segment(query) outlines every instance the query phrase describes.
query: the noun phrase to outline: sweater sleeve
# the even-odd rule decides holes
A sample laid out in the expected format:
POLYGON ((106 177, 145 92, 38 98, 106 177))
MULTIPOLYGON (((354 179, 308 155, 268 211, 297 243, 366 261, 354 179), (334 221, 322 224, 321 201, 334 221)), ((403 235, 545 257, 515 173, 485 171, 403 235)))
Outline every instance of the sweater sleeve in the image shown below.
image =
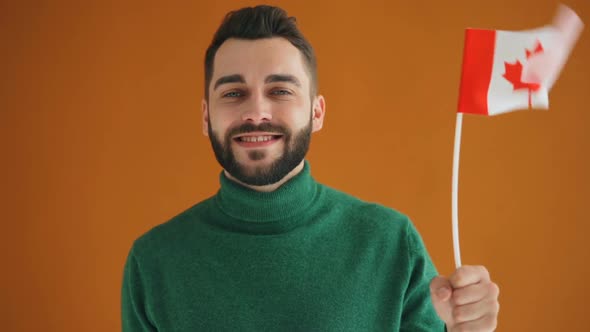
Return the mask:
POLYGON ((433 277, 437 275, 437 272, 432 261, 428 254, 421 238, 417 231, 410 221, 408 223, 406 235, 408 250, 407 250, 409 266, 409 281, 408 286, 405 292, 404 305, 402 312, 401 332, 435 331, 445 331, 445 324, 438 316, 432 304, 430 296, 430 283, 433 277))
POLYGON ((146 310, 144 285, 142 281, 140 267, 138 262, 132 250, 129 254, 124 268, 124 272, 122 288, 121 312, 122 324, 122 332, 147 332, 156 332, 157 330, 150 322, 146 310))

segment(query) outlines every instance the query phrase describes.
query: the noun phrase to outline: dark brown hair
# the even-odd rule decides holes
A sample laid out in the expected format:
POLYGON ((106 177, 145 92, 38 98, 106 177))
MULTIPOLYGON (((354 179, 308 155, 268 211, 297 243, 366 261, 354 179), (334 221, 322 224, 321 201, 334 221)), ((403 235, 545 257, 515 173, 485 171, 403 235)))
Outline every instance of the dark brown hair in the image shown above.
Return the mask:
POLYGON ((317 66, 315 54, 313 48, 296 26, 296 18, 288 16, 285 10, 280 8, 266 5, 262 5, 254 7, 247 7, 234 11, 229 12, 216 32, 211 43, 206 52, 205 59, 205 97, 208 101, 209 95, 209 87, 213 74, 214 61, 215 55, 220 46, 229 38, 245 39, 250 40, 277 37, 281 37, 286 39, 302 53, 310 78, 310 93, 312 98, 316 95, 318 86, 317 77, 317 66))

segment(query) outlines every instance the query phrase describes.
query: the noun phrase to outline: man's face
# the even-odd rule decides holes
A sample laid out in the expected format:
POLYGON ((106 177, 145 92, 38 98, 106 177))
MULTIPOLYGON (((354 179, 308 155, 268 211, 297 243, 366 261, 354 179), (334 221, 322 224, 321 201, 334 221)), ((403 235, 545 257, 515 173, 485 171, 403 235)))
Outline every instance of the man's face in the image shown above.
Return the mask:
POLYGON ((282 38, 271 39, 249 40, 229 39, 219 48, 215 57, 213 75, 209 88, 209 102, 203 101, 203 133, 209 137, 217 159, 226 171, 243 183, 260 186, 276 183, 301 163, 307 152, 312 132, 321 129, 324 112, 324 102, 322 96, 310 98, 310 81, 301 52, 288 41, 282 38))

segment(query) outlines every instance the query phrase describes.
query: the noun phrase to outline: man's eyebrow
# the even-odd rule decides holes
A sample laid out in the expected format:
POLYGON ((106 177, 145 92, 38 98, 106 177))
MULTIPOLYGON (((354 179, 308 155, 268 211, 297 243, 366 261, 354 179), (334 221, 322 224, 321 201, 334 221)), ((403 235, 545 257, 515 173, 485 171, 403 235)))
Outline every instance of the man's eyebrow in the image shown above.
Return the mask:
POLYGON ((235 74, 231 75, 223 76, 216 80, 213 90, 217 89, 220 85, 230 83, 245 83, 245 80, 243 76, 239 74, 235 74))
POLYGON ((265 82, 266 84, 270 83, 279 82, 284 82, 291 83, 299 87, 301 87, 301 83, 300 82, 295 76, 288 74, 273 74, 266 77, 265 82))

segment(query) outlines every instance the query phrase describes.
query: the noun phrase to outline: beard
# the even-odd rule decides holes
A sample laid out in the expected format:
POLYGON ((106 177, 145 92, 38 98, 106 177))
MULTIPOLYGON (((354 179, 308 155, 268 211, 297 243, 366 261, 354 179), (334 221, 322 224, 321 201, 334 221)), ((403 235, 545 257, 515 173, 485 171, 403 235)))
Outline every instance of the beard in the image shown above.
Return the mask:
MULTIPOLYGON (((283 126, 266 123, 255 125, 251 123, 246 123, 240 126, 228 130, 222 141, 213 130, 209 119, 208 128, 209 136, 213 150, 217 160, 224 169, 235 178, 244 183, 250 185, 259 186, 273 184, 281 180, 298 165, 304 158, 309 148, 312 130, 312 119, 310 115, 310 121, 305 127, 294 133, 289 129, 283 126), (282 135, 284 142, 284 146, 282 154, 274 161, 269 165, 247 167, 236 160, 235 154, 232 148, 232 139, 235 135, 247 133, 256 131, 274 133, 282 135)), ((267 151, 254 149, 247 152, 248 158, 252 161, 263 160, 267 155, 267 151)))

